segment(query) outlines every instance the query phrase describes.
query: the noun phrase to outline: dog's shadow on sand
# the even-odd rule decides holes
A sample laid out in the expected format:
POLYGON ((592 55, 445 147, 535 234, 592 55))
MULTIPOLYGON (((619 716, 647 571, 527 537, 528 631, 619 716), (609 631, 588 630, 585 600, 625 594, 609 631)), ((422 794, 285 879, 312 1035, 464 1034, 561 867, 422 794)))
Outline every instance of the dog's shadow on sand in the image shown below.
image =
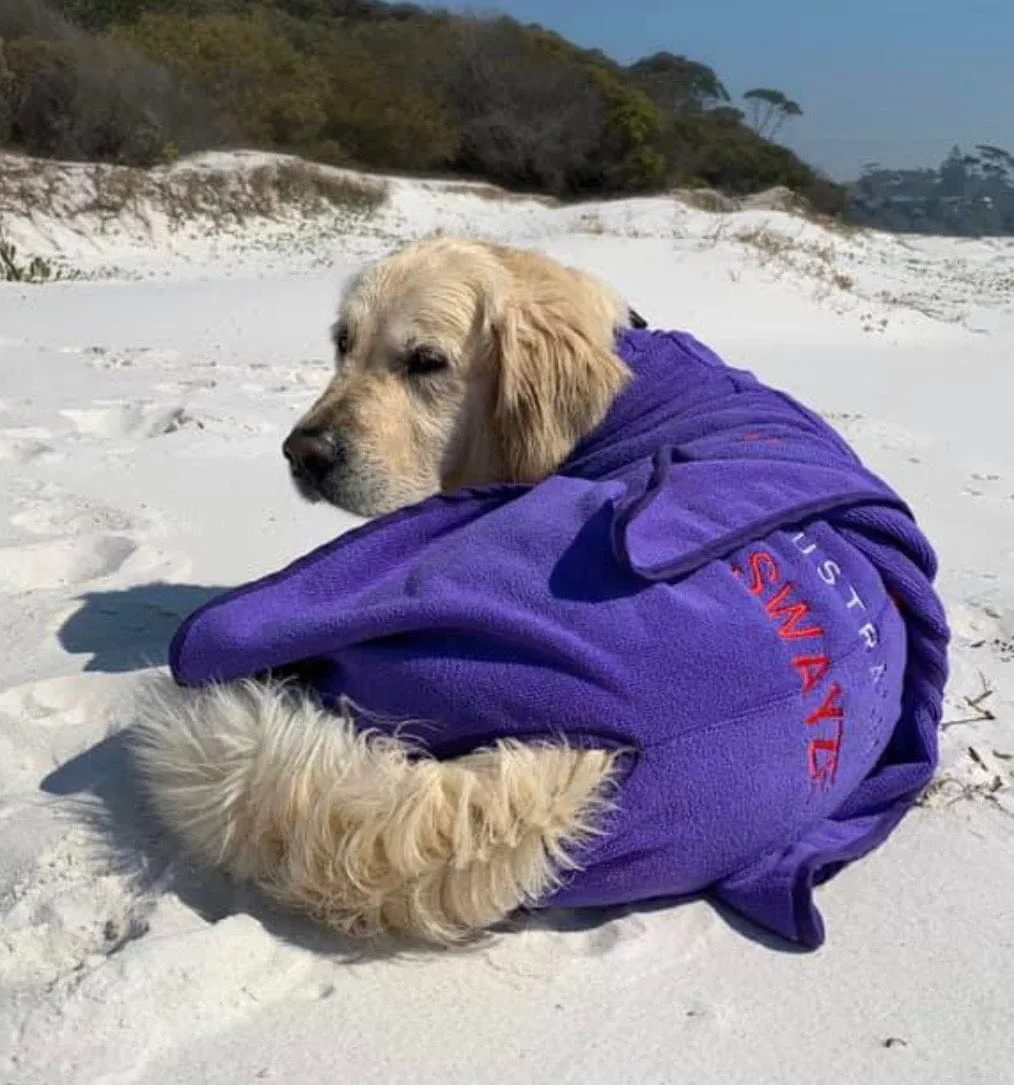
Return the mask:
POLYGON ((157 582, 122 589, 90 591, 78 597, 79 607, 58 630, 58 639, 64 650, 73 655, 89 655, 83 670, 90 672, 124 673, 162 664, 172 637, 184 618, 201 606, 228 589, 224 587, 157 582))
MULTIPOLYGON (((406 955, 402 947, 366 945, 327 930, 300 916, 285 913, 253 888, 236 882, 224 874, 183 856, 179 845, 156 820, 138 783, 130 752, 131 720, 124 720, 124 727, 62 765, 41 781, 42 792, 65 800, 64 814, 93 831, 97 846, 92 853, 127 880, 140 917, 161 897, 172 894, 211 925, 237 914, 251 915, 269 933, 288 943, 347 965, 406 955)), ((147 929, 147 922, 142 922, 140 931, 147 929)))
MULTIPOLYGON (((236 914, 249 914, 274 936, 317 954, 350 963, 387 959, 427 959, 444 951, 399 943, 366 944, 326 930, 315 923, 277 908, 256 890, 182 856, 178 843, 158 824, 138 783, 130 751, 133 723, 128 705, 116 731, 51 772, 40 784, 43 793, 66 800, 66 812, 93 829, 115 870, 128 879, 140 904, 145 905, 165 894, 172 894, 211 924, 236 914)), ((58 632, 61 643, 70 652, 91 655, 85 670, 120 674, 162 665, 173 634, 187 614, 227 589, 207 586, 156 583, 118 590, 92 592, 82 597, 82 605, 58 632)), ((564 934, 587 934, 630 914, 646 914, 680 906, 684 901, 651 901, 614 908, 521 912, 496 927, 491 933, 505 935, 532 927, 564 934)), ((721 905, 711 904, 716 914, 739 934, 772 950, 791 953, 800 951, 721 905)), ((482 939, 453 952, 479 951, 488 943, 482 939)))
MULTIPOLYGON (((321 955, 353 961, 394 955, 395 950, 378 950, 328 932, 301 917, 284 914, 254 889, 237 883, 217 871, 183 857, 178 842, 168 836, 151 811, 136 774, 130 749, 134 720, 129 694, 123 701, 122 718, 108 721, 115 729, 101 741, 67 761, 43 779, 40 786, 45 794, 62 800, 65 814, 93 830, 102 859, 127 880, 142 910, 163 894, 172 894, 211 924, 240 913, 250 914, 274 935, 321 955)), ((194 610, 226 591, 226 587, 158 582, 122 589, 93 591, 79 597, 79 607, 59 629, 58 639, 68 653, 90 656, 83 670, 120 675, 164 666, 170 641, 183 620, 194 610)), ((136 692, 140 694, 145 682, 157 680, 153 673, 139 678, 136 692)))

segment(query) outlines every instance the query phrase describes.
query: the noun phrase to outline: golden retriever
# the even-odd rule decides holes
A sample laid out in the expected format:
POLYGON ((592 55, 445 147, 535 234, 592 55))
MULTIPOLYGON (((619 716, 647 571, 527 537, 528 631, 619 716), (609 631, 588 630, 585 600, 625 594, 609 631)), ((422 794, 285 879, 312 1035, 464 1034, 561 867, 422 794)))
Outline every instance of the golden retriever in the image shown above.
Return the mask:
MULTIPOLYGON (((157 812, 191 852, 336 929, 367 935, 397 933, 442 944, 461 940, 546 897, 607 805, 616 754, 559 745, 504 742, 447 762, 419 756, 397 739, 369 733, 366 713, 351 709, 340 719, 292 689, 250 681, 189 691, 169 685, 150 702, 137 732, 136 758, 157 812)), ((368 267, 348 284, 333 331, 336 359, 334 378, 285 441, 283 450, 300 493, 367 517, 382 514, 440 491, 499 481, 534 482, 554 472, 580 439, 600 422, 630 374, 611 346, 620 326, 644 322, 609 285, 533 252, 472 240, 438 239, 414 244, 368 267)))

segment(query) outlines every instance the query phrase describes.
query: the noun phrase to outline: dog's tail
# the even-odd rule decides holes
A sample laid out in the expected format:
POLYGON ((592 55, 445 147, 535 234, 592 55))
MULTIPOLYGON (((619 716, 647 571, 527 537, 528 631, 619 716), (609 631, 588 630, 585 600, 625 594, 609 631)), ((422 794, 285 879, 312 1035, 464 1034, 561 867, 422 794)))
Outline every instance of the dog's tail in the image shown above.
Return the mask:
POLYGON ((168 682, 144 697, 132 749, 155 812, 191 853, 241 879, 251 881, 284 906, 304 911, 333 928, 361 935, 396 933, 448 944, 496 923, 521 906, 539 903, 575 863, 574 854, 600 827, 617 756, 607 751, 505 741, 455 760, 437 761, 397 738, 355 725, 352 712, 329 712, 303 692, 283 686, 248 681, 187 691, 168 682))

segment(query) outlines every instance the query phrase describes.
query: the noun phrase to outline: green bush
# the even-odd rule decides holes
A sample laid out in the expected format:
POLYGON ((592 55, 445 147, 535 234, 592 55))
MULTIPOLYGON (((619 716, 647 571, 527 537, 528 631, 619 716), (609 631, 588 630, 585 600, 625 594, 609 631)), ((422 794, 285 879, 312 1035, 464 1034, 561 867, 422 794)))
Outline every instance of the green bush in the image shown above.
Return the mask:
POLYGON ((185 87, 173 73, 121 44, 84 33, 35 0, 5 0, 0 9, 0 142, 40 156, 146 164, 157 161, 164 146, 173 142, 182 152, 213 145, 226 137, 231 127, 215 115, 201 95, 185 87))
POLYGON ((129 44, 151 58, 174 69, 235 120, 246 140, 258 145, 297 148, 318 136, 326 118, 324 106, 329 81, 319 64, 301 54, 256 15, 211 15, 195 19, 173 14, 144 14, 133 25, 113 30, 114 39, 129 44))
POLYGON ((598 69, 593 72, 593 79, 606 106, 606 124, 599 161, 603 164, 597 184, 590 186, 609 191, 635 191, 660 187, 666 176, 666 161, 661 147, 662 115, 648 97, 637 89, 623 83, 610 72, 598 69))
POLYGON ((460 137, 440 97, 427 91, 427 80, 420 78, 425 61, 411 40, 411 35, 399 33, 396 26, 393 34, 355 33, 336 27, 316 46, 313 56, 328 78, 321 138, 344 151, 341 160, 390 169, 423 171, 448 168, 456 159, 460 137), (398 63, 401 47, 411 59, 408 63, 398 63))
POLYGON ((602 144, 608 121, 606 104, 586 68, 554 55, 555 43, 543 41, 507 19, 490 22, 474 21, 467 24, 451 74, 447 93, 451 111, 460 132, 460 151, 455 165, 462 171, 511 187, 565 194, 583 189, 602 144))
POLYGON ((16 246, 0 234, 0 281, 13 282, 28 284, 39 284, 58 280, 61 276, 59 269, 43 257, 35 256, 26 262, 19 257, 16 246))
POLYGON ((785 186, 796 192, 823 213, 838 215, 844 210, 846 198, 844 187, 824 178, 789 149, 761 137, 743 123, 741 114, 734 110, 718 110, 671 119, 665 127, 662 140, 670 182, 680 187, 703 184, 732 195, 747 195, 777 186, 785 186))

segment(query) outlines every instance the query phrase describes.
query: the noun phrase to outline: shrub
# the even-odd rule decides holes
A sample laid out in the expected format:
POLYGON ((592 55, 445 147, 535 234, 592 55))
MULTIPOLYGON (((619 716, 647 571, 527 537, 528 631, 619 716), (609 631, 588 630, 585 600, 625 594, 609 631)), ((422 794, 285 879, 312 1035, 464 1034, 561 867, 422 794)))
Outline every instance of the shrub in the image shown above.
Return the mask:
POLYGON ((426 63, 414 46, 412 32, 393 27, 394 34, 383 35, 387 40, 378 42, 378 33, 353 34, 336 27, 319 46, 314 57, 327 74, 328 84, 322 139, 341 149, 341 159, 329 154, 329 160, 350 161, 370 166, 421 171, 446 168, 456 159, 460 136, 439 96, 427 90, 428 84, 419 69, 426 63), (398 54, 415 58, 411 64, 396 61, 398 54))
POLYGON ((741 114, 734 110, 716 110, 695 115, 671 119, 664 129, 662 141, 667 160, 668 175, 672 183, 681 186, 703 182, 708 186, 733 195, 747 195, 777 186, 785 186, 799 194, 821 213, 838 215, 845 209, 846 189, 820 175, 789 149, 761 137, 743 123, 741 114))
POLYGON ((182 152, 218 144, 229 131, 228 124, 218 119, 203 98, 189 90, 167 68, 153 63, 121 44, 85 34, 35 0, 7 0, 0 12, 0 139, 35 155, 144 164, 155 162, 166 145, 173 142, 182 152))
POLYGON ((131 45, 162 64, 171 67, 234 118, 246 139, 260 145, 295 148, 317 136, 325 120, 324 103, 328 87, 326 76, 318 64, 301 54, 257 16, 235 15, 212 15, 195 19, 173 14, 144 14, 133 26, 116 29, 115 38, 131 45))
POLYGON ((457 167, 505 185, 562 194, 582 188, 595 152, 601 147, 608 119, 606 104, 585 69, 554 56, 547 47, 507 19, 493 22, 472 21, 465 29, 448 88, 450 106, 461 133, 457 167))
POLYGON ((622 83, 610 72, 597 68, 591 75, 606 107, 606 122, 599 151, 591 164, 599 166, 589 188, 615 192, 656 188, 665 180, 666 162, 661 149, 662 118, 660 112, 643 93, 622 83))
POLYGON ((54 281, 61 277, 59 269, 44 258, 37 256, 32 257, 27 263, 20 259, 15 245, 0 235, 0 281, 37 284, 54 281))

